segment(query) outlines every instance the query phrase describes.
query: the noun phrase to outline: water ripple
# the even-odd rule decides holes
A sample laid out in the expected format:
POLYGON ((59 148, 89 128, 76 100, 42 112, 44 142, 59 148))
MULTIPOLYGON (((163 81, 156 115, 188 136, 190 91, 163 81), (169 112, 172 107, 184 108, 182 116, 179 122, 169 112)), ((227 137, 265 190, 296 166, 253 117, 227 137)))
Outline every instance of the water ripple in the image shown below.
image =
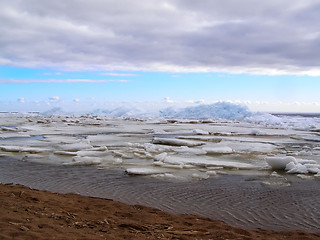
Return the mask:
POLYGON ((249 228, 260 228, 278 230, 298 229, 313 232, 320 232, 319 224, 320 220, 320 186, 317 181, 298 180, 289 187, 277 189, 268 188, 256 181, 246 181, 245 177, 237 176, 222 176, 201 181, 181 182, 170 182, 152 178, 127 176, 121 170, 99 170, 94 167, 74 166, 65 166, 47 165, 29 162, 22 162, 18 160, 0 157, 0 182, 22 184, 33 188, 64 193, 71 192, 92 196, 112 199, 131 204, 141 204, 157 208, 174 213, 181 213, 196 214, 206 217, 221 220, 233 225, 249 228))

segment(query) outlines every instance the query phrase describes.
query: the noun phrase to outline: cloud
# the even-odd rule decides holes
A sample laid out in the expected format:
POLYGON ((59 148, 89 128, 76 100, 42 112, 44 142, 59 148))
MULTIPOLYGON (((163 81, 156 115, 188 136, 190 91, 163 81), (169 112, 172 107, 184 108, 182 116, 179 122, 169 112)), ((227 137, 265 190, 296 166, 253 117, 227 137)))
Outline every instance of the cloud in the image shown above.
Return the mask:
POLYGON ((201 99, 197 100, 188 100, 187 103, 198 104, 204 104, 205 102, 205 100, 204 99, 201 99))
POLYGON ((95 79, 0 79, 0 84, 3 83, 107 83, 112 82, 125 83, 130 81, 128 80, 107 80, 103 79, 99 80, 95 79))
POLYGON ((60 97, 58 96, 54 96, 49 98, 49 102, 54 103, 55 102, 59 102, 60 101, 60 97))
POLYGON ((204 0, 200 1, 184 0, 157 1, 153 0, 130 1, 126 0, 58 1, 45 1, 33 0, 21 1, 14 0, 10 1, 2 1, 0 12, 0 30, 2 34, 0 41, 0 64, 15 66, 52 67, 59 69, 87 70, 91 69, 109 71, 124 70, 164 71, 179 72, 201 71, 240 72, 269 74, 300 74, 319 75, 320 50, 319 46, 320 36, 320 1, 282 0, 259 1, 249 0, 236 1, 204 0))
POLYGON ((165 97, 164 100, 166 103, 174 103, 174 99, 173 101, 170 97, 165 97))
POLYGON ((59 72, 46 72, 41 74, 47 76, 53 75, 60 76, 58 75, 63 75, 63 73, 59 72))
POLYGON ((129 76, 128 77, 132 76, 136 76, 136 74, 126 73, 102 73, 101 75, 106 76, 110 76, 121 77, 125 77, 129 76))
POLYGON ((24 98, 20 98, 16 100, 20 103, 24 103, 25 101, 25 99, 24 98))

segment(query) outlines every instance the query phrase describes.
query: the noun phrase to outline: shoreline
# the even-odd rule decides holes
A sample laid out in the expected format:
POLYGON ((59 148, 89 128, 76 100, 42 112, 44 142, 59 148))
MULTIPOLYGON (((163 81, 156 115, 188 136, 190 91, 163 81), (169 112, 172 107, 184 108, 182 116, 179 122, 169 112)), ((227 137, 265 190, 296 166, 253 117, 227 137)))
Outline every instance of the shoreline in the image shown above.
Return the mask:
POLYGON ((179 215, 171 214, 152 208, 139 205, 129 205, 108 199, 83 196, 71 193, 65 194, 56 193, 31 189, 22 185, 4 184, 0 184, 0 196, 1 201, 0 214, 1 218, 0 225, 0 239, 49 239, 95 239, 127 239, 131 238, 138 239, 316 239, 320 239, 320 235, 301 231, 294 231, 252 230, 230 226, 223 222, 193 215, 179 215))
POLYGON ((267 187, 260 183, 261 179, 254 177, 246 177, 227 175, 201 181, 192 181, 187 183, 179 182, 170 182, 158 179, 129 176, 118 170, 103 171, 93 167, 70 167, 40 164, 31 162, 16 161, 12 159, 0 158, 0 182, 4 184, 20 184, 35 189, 60 193, 75 193, 85 196, 112 199, 130 205, 140 205, 154 207, 172 214, 192 214, 203 217, 223 221, 232 226, 249 229, 264 229, 280 231, 298 230, 320 234, 318 209, 319 185, 315 181, 300 180, 296 182, 291 182, 291 186, 278 189, 267 187))

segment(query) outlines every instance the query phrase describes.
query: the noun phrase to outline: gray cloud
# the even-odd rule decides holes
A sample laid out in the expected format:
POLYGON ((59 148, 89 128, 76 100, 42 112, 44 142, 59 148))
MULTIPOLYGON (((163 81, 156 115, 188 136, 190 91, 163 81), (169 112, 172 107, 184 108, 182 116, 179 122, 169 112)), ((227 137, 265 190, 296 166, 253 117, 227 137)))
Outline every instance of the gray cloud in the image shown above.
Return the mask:
POLYGON ((320 59, 320 1, 284 0, 280 1, 232 0, 221 1, 215 0, 204 0, 200 1, 186 0, 156 1, 98 0, 86 1, 82 0, 54 1, 28 0, 0 0, 1 7, 0 12, 0 65, 37 66, 54 67, 60 69, 91 69, 111 71, 116 70, 155 70, 184 71, 221 71, 267 73, 295 73, 320 75, 319 65, 320 59))

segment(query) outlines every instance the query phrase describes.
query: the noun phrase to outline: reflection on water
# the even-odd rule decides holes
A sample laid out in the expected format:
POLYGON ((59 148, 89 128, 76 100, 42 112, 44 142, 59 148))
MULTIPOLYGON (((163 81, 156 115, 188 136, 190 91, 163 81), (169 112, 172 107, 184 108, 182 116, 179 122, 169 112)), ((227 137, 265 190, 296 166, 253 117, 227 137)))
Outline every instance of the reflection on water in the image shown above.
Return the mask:
POLYGON ((98 197, 108 198, 131 204, 142 204, 158 208, 169 212, 195 214, 224 221, 230 224, 250 228, 261 228, 279 230, 298 229, 313 232, 320 232, 319 224, 320 220, 320 186, 318 181, 299 180, 295 178, 290 187, 278 188, 267 188, 253 177, 233 176, 221 176, 200 181, 180 182, 169 182, 153 178, 128 176, 121 170, 99 170, 95 167, 85 166, 72 166, 48 165, 31 162, 26 162, 0 157, 0 182, 22 184, 33 188, 64 193, 71 192, 98 197))

